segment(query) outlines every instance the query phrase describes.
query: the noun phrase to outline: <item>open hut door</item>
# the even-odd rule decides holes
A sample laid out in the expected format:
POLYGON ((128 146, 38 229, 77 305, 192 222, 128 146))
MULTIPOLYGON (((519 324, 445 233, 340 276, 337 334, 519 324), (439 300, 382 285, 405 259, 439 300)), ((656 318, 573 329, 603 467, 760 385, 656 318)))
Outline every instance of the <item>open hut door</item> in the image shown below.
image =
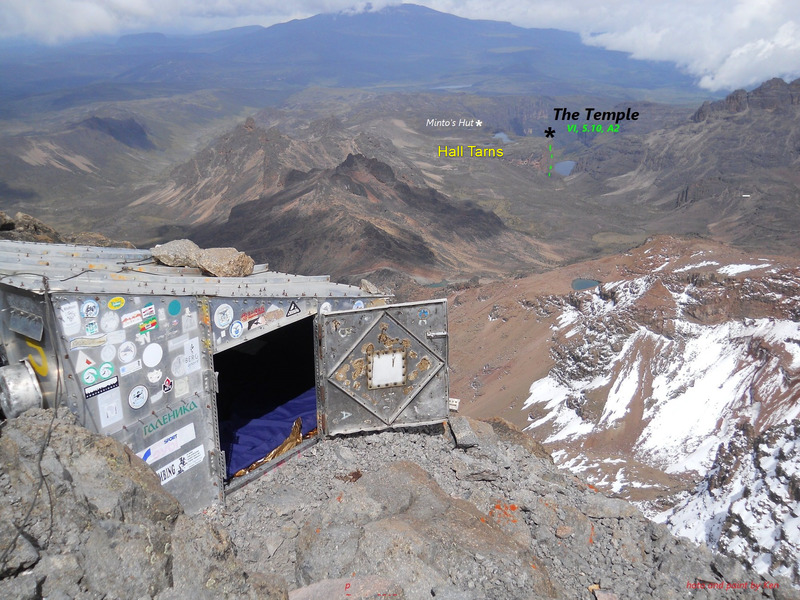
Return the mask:
POLYGON ((447 307, 445 299, 326 313, 322 305, 315 323, 317 338, 317 398, 318 424, 323 434, 330 435, 439 423, 447 418, 449 389, 447 362, 448 358, 447 307))

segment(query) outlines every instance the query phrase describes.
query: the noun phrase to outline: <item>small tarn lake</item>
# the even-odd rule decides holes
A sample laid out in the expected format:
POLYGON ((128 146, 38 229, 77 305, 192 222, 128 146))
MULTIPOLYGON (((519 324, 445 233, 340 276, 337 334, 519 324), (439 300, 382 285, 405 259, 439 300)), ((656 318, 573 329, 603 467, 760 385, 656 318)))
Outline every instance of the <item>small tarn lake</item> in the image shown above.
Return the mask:
POLYGON ((573 280, 571 286, 573 290, 579 291, 589 289, 600 285, 602 283, 598 280, 578 278, 573 280))
POLYGON ((576 165, 576 161, 567 160, 559 162, 554 165, 554 170, 559 174, 563 176, 568 176, 572 171, 576 165))

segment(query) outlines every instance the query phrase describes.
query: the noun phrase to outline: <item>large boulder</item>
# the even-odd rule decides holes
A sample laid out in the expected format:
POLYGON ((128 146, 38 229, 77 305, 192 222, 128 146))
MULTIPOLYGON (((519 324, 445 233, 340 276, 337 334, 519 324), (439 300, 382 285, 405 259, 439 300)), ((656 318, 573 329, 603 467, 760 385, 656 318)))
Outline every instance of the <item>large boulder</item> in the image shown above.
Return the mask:
POLYGON ((159 598, 252 598, 287 599, 286 583, 242 570, 227 534, 196 516, 185 515, 177 501, 162 488, 155 473, 126 447, 111 438, 95 434, 77 424, 73 416, 62 409, 56 418, 52 410, 34 409, 15 419, 4 423, 0 435, 0 598, 159 598))

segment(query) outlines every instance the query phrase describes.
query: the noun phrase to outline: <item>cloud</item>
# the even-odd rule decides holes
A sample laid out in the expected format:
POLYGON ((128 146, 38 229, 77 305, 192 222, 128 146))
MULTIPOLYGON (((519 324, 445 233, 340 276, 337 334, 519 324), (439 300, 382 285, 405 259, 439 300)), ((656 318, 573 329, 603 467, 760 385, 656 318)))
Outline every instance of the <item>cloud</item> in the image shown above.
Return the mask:
MULTIPOLYGON (((586 43, 631 53, 636 58, 671 61, 696 77, 702 87, 714 91, 754 85, 775 76, 790 78, 800 76, 800 16, 797 12, 797 0, 648 0, 535 0, 415 0, 433 9, 475 19, 504 20, 523 27, 547 27, 579 32, 586 43)), ((97 34, 115 34, 142 31, 206 31, 250 24, 267 25, 326 12, 374 10, 399 2, 391 0, 297 0, 290 2, 283 0, 1 0, 0 5, 0 36, 25 38, 54 43, 97 34)))

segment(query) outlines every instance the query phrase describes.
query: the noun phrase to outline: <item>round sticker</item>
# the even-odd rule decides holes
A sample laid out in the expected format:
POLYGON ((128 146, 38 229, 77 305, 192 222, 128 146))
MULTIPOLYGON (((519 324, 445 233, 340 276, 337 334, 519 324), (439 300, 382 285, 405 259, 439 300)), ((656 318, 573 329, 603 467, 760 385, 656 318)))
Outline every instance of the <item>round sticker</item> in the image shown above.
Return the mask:
POLYGON ((101 359, 106 362, 113 361, 117 356, 117 350, 115 346, 106 344, 108 345, 103 346, 101 350, 101 359))
POLYGON ((81 315, 86 318, 96 318, 99 314, 99 304, 94 300, 90 299, 83 302, 81 306, 81 315))
POLYGON ((324 302, 320 307, 319 312, 320 310, 320 313, 324 314, 332 312, 332 307, 331 303, 327 302, 324 302))
POLYGON ((97 381, 98 377, 98 371, 94 367, 90 367, 85 370, 82 375, 83 380, 85 384, 89 385, 93 384, 97 381))
POLYGON ((136 347, 134 343, 129 341, 126 341, 120 345, 118 352, 119 360, 123 363, 128 363, 134 359, 136 355, 136 347))
POLYGON ((180 301, 176 299, 177 300, 172 300, 168 306, 169 315, 176 316, 180 313, 181 309, 181 305, 180 301))
POLYGON ((420 309, 418 315, 420 319, 427 319, 429 315, 429 311, 427 309, 423 308, 424 309, 420 309))
POLYGON ((233 320, 234 312, 232 307, 228 304, 222 304, 214 311, 214 324, 220 329, 224 329, 228 327, 233 320))
POLYGON ((160 401, 163 397, 163 391, 159 391, 155 393, 150 397, 151 404, 160 401))
POLYGON ((142 359, 146 367, 154 367, 160 363, 163 355, 163 351, 160 345, 156 343, 152 343, 145 347, 142 355, 142 359))
POLYGON ((231 324, 230 329, 230 333, 231 337, 235 339, 240 337, 244 330, 243 324, 240 320, 236 320, 231 324))
POLYGON ((139 409, 146 403, 149 394, 147 389, 144 385, 139 385, 134 387, 129 394, 128 401, 129 404, 132 409, 139 409))
POLYGON ((100 322, 100 326, 103 332, 111 332, 117 330, 120 324, 120 318, 117 312, 107 312, 102 315, 100 322))
POLYGON ((161 370, 156 369, 147 373, 147 378, 150 383, 157 383, 161 380, 162 374, 161 370))
POLYGON ((361 300, 357 300, 353 305, 353 309, 363 309, 364 307, 364 302, 361 300))
POLYGON ((177 377, 183 376, 185 373, 185 364, 184 355, 180 355, 175 357, 172 362, 171 369, 174 376, 177 377))
POLYGON ((108 303, 108 308, 112 310, 118 310, 122 308, 125 304, 125 299, 122 297, 115 297, 110 299, 108 303))
POLYGON ((114 374, 114 367, 112 363, 109 362, 105 362, 100 366, 99 371, 100 376, 102 379, 106 379, 110 377, 114 374))

